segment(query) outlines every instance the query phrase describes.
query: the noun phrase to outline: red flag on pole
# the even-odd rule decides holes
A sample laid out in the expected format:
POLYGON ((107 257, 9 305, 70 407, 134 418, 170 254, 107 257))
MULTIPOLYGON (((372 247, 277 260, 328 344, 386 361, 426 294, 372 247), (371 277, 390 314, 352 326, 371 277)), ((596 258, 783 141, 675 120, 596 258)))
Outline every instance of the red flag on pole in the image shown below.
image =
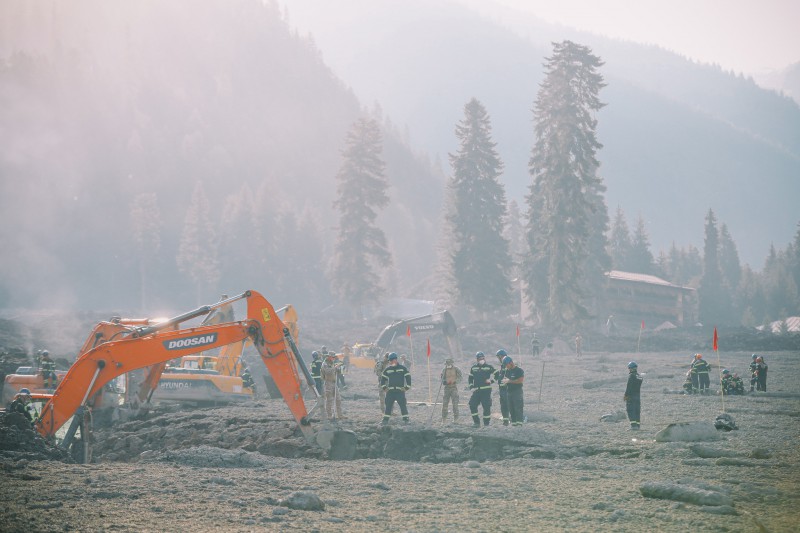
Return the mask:
POLYGON ((427 357, 430 358, 431 354, 431 350, 430 341, 428 338, 427 343, 427 357))
POLYGON ((713 350, 716 351, 718 350, 718 336, 717 329, 715 326, 713 336, 713 350))
POLYGON ((645 329, 645 322, 646 321, 642 320, 641 325, 641 329, 645 329))
POLYGON ((410 326, 407 326, 406 336, 410 337, 411 335, 411 333, 410 326))
POLYGON ((516 336, 519 337, 520 337, 520 329, 518 324, 516 327, 516 336))

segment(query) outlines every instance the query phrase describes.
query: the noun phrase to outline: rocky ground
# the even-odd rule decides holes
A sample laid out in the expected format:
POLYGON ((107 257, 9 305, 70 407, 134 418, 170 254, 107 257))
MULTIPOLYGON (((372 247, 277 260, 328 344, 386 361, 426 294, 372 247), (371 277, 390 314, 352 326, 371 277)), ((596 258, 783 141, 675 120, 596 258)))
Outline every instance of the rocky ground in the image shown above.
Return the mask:
MULTIPOLYGON (((340 531, 396 530, 419 531, 491 530, 508 531, 796 531, 800 525, 800 354, 794 352, 764 353, 770 367, 769 392, 725 398, 725 410, 735 418, 740 430, 728 432, 709 430, 722 408, 721 398, 678 395, 689 356, 663 353, 589 353, 579 359, 569 354, 517 358, 526 373, 525 392, 527 423, 519 428, 502 427, 495 419, 490 427, 473 431, 467 412, 468 393, 462 392, 461 420, 442 425, 439 407, 428 406, 427 368, 419 363, 413 374, 411 424, 404 426, 396 416, 388 428, 380 428, 374 375, 368 370, 352 369, 343 395, 346 418, 337 424, 357 434, 356 459, 336 462, 301 437, 282 401, 263 398, 246 405, 224 408, 194 409, 158 408, 145 417, 95 431, 94 463, 82 465, 44 459, 21 444, 9 447, 8 432, 0 434, 1 497, 0 531, 100 531, 259 530, 340 531), (624 406, 622 398, 629 359, 636 359, 644 374, 642 431, 630 432, 626 421, 612 421, 624 406), (656 440, 657 432, 678 421, 705 424, 693 442, 656 440)), ((744 374, 750 353, 721 353, 722 365, 744 374)), ((459 363, 467 371, 471 358, 459 363)))

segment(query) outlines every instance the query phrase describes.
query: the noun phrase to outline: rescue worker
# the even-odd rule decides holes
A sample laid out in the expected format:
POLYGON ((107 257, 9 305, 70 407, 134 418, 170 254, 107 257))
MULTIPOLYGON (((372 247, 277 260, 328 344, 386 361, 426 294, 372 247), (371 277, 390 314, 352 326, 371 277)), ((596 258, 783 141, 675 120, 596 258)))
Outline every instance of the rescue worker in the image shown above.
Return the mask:
POLYGON ((734 373, 731 378, 732 394, 737 395, 744 395, 744 383, 741 377, 736 373, 734 373))
POLYGON ((512 426, 521 426, 523 422, 523 392, 524 370, 515 364, 511 357, 506 355, 503 360, 505 370, 503 380, 507 389, 507 400, 512 426))
POLYGON ((692 369, 698 378, 699 394, 708 394, 710 385, 710 379, 709 375, 711 368, 710 364, 705 361, 702 357, 702 354, 695 354, 695 359, 692 365, 692 369))
POLYGON ((582 337, 580 333, 577 333, 575 339, 576 358, 581 358, 582 354, 582 337))
POLYGON ((252 390, 255 396, 255 384, 251 373, 248 366, 245 365, 241 375, 243 387, 248 388, 252 390))
POLYGON ((41 353, 40 367, 42 372, 44 388, 51 389, 55 389, 57 385, 56 367, 54 361, 50 358, 48 350, 42 350, 41 353))
POLYGON ((315 386, 317 393, 321 395, 323 392, 323 384, 321 376, 321 369, 323 362, 322 358, 318 351, 312 351, 312 362, 310 366, 310 371, 313 381, 314 379, 315 386))
POLYGON ((458 384, 462 382, 463 376, 461 370, 455 366, 452 357, 445 360, 445 366, 441 373, 440 378, 441 385, 444 389, 444 393, 442 407, 442 423, 446 422, 448 414, 448 404, 452 402, 454 422, 458 422, 459 410, 459 401, 458 384))
POLYGON ((540 353, 540 341, 537 337, 535 332, 532 339, 531 344, 532 356, 535 357, 539 355, 540 353))
POLYGON ((341 419, 345 418, 342 413, 341 400, 341 396, 338 392, 338 377, 341 367, 336 364, 336 355, 332 352, 328 352, 325 361, 321 367, 320 371, 323 384, 325 404, 325 412, 326 420, 332 418, 334 403, 335 407, 336 418, 341 419))
POLYGON ((334 352, 330 352, 334 357, 334 362, 337 367, 339 371, 337 374, 337 382, 340 390, 345 390, 348 388, 345 379, 345 366, 342 360, 341 361, 334 352))
POLYGON ((388 365, 388 358, 389 354, 387 351, 383 356, 377 360, 375 364, 374 371, 377 377, 381 413, 385 412, 386 405, 385 402, 386 394, 386 390, 382 386, 381 382, 382 376, 384 371, 388 365))
POLYGON ((693 374, 691 369, 689 369, 686 374, 686 377, 684 382, 683 387, 685 394, 690 395, 694 393, 693 382, 693 374))
POLYGON ((757 364, 757 390, 759 391, 766 392, 767 388, 767 376, 768 366, 760 355, 756 360, 757 364))
POLYGON ((402 353, 399 357, 399 364, 405 366, 409 371, 411 370, 413 365, 412 364, 409 360, 407 355, 402 353))
POLYGON ((344 371, 346 374, 349 370, 351 362, 351 358, 353 355, 353 351, 352 347, 348 343, 344 343, 342 348, 343 352, 343 359, 344 371))
POLYGON ((29 388, 22 388, 7 407, 7 412, 11 413, 14 412, 21 414, 33 425, 34 416, 31 413, 32 409, 31 402, 31 394, 29 388))
POLYGON ((388 365, 384 370, 381 377, 381 386, 386 392, 386 397, 385 401, 386 405, 381 425, 388 425, 392 413, 394 402, 398 403, 404 423, 409 423, 409 418, 405 393, 411 386, 411 376, 407 368, 399 363, 397 354, 393 352, 387 356, 388 365))
POLYGON ((731 394, 731 381, 732 377, 728 369, 723 369, 721 375, 721 394, 726 395, 731 394))
POLYGON ((500 368, 494 372, 493 377, 498 384, 499 397, 500 401, 500 407, 503 424, 504 426, 508 426, 510 420, 509 413, 507 389, 507 385, 504 381, 505 373, 505 366, 504 359, 508 357, 507 352, 503 349, 501 349, 496 352, 496 356, 500 365, 500 368))
POLYGON ((636 362, 632 361, 628 364, 629 374, 627 384, 624 396, 624 400, 626 404, 627 415, 630 422, 631 430, 639 430, 641 423, 641 414, 640 391, 643 378, 638 372, 638 366, 636 362))
POLYGON ((480 420, 478 412, 478 405, 481 405, 483 413, 483 426, 489 426, 491 415, 491 390, 492 378, 496 370, 492 365, 486 363, 485 355, 482 351, 476 352, 476 363, 471 367, 468 379, 468 385, 472 393, 469 403, 474 428, 480 427, 480 420))
POLYGON ((752 354, 751 361, 749 368, 751 373, 750 388, 750 392, 754 392, 754 388, 757 383, 758 369, 758 365, 757 360, 758 356, 756 354, 752 354))

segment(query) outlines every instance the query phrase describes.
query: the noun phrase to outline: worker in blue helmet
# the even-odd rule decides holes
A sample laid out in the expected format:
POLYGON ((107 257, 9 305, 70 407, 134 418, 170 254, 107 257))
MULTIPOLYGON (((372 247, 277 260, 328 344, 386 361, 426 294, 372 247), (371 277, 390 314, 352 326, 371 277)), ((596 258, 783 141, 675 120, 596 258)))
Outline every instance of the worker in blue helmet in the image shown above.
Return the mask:
POLYGON ((17 413, 23 416, 33 425, 33 416, 30 412, 34 409, 31 404, 31 391, 27 388, 22 388, 15 396, 11 403, 7 406, 7 413, 17 413))
POLYGON ((643 378, 638 372, 638 365, 635 361, 631 361, 628 365, 629 374, 626 388, 624 396, 624 400, 626 404, 627 415, 630 422, 630 430, 639 430, 641 423, 641 414, 640 391, 643 378))
POLYGON ((496 356, 500 366, 495 372, 493 377, 498 384, 498 388, 500 403, 500 407, 503 425, 508 426, 510 422, 510 415, 508 403, 507 386, 504 380, 506 370, 505 359, 510 359, 505 349, 501 349, 496 352, 496 356))
POLYGON ((476 363, 471 367, 468 379, 468 385, 472 393, 469 403, 470 410, 473 421, 473 427, 477 428, 480 427, 480 420, 478 410, 479 404, 482 408, 483 414, 483 426, 489 426, 491 417, 491 386, 496 370, 493 366, 487 363, 483 352, 480 351, 476 353, 476 363))
POLYGON ((523 369, 516 365, 512 358, 506 355, 503 359, 504 373, 503 381, 507 389, 507 396, 508 408, 512 426, 521 426, 523 422, 523 383, 525 374, 523 369))

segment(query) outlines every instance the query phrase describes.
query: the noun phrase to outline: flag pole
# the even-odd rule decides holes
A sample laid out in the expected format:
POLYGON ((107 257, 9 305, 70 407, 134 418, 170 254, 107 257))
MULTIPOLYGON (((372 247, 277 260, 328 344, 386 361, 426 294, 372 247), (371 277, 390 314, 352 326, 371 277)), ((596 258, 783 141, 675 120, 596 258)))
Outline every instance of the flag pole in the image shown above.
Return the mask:
POLYGON ((637 342, 637 354, 639 353, 640 349, 640 347, 641 335, 644 328, 644 319, 641 324, 637 342))
POLYGON ((713 349, 717 356, 718 362, 718 368, 719 376, 722 407, 722 412, 725 413, 725 391, 723 387, 722 370, 721 361, 718 348, 718 335, 716 326, 715 325, 713 336, 713 349))
POLYGON ((431 374, 430 361, 430 357, 428 357, 427 360, 428 381, 429 397, 429 405, 432 401, 431 384, 431 374))
POLYGON ((519 325, 517 325, 516 330, 517 343, 518 347, 518 352, 517 352, 521 357, 522 351, 521 353, 520 336, 520 329, 519 325))
POLYGON ((413 367, 415 364, 414 353, 413 344, 413 340, 411 334, 410 326, 407 326, 407 330, 406 334, 409 340, 410 345, 411 359, 411 366, 413 367))

